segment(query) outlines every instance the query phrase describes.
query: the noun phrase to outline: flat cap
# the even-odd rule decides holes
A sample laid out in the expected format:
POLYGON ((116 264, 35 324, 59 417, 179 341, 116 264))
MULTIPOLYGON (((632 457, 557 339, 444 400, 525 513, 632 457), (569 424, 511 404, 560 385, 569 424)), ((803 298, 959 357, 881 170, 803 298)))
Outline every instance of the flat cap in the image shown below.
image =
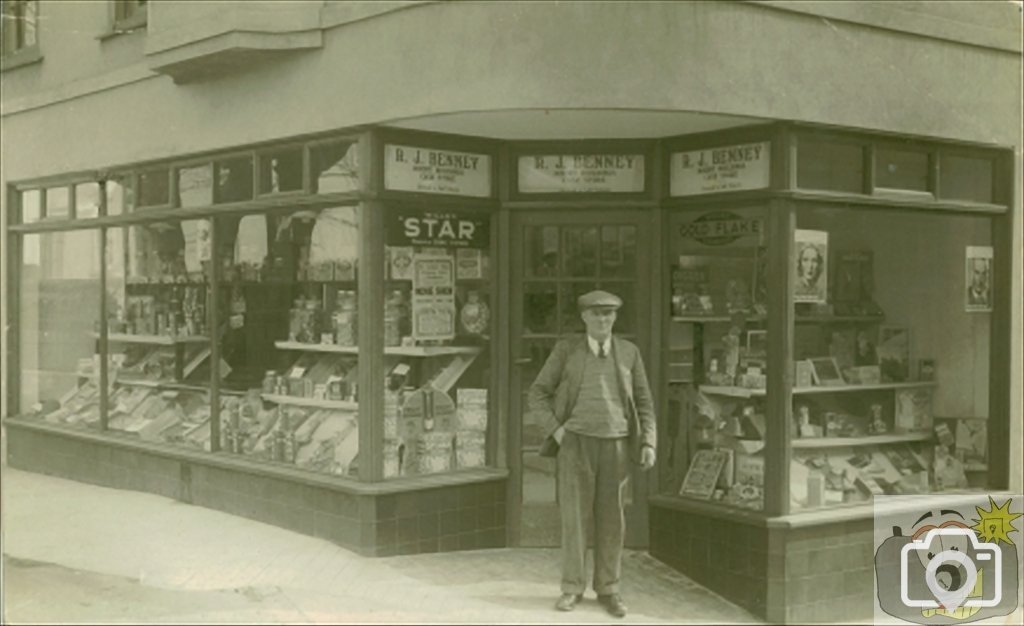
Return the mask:
POLYGON ((600 290, 596 290, 586 293, 578 298, 578 306, 580 310, 598 307, 608 307, 616 309, 622 307, 622 299, 611 293, 600 290))

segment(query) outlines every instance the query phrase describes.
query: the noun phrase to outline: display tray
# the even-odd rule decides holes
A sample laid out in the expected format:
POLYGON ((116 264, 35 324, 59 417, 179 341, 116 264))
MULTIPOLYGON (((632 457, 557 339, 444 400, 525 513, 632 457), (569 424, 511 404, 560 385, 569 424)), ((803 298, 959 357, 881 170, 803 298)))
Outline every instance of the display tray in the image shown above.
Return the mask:
MULTIPOLYGON (((897 383, 888 383, 857 385, 816 386, 810 387, 795 387, 791 390, 794 395, 839 393, 878 390, 888 390, 932 387, 936 386, 936 381, 921 381, 919 382, 897 383)), ((699 389, 702 393, 733 397, 745 398, 767 396, 767 390, 761 389, 727 386, 700 385, 699 389)))
MULTIPOLYGON (((483 348, 476 346, 395 346, 384 348, 384 354, 398 356, 422 357, 464 354, 473 355, 481 353, 483 348)), ((359 350, 357 346, 343 346, 335 344, 313 343, 306 343, 290 341, 276 341, 274 346, 280 349, 288 350, 352 354, 358 354, 359 350)))
POLYGON ((793 438, 791 442, 793 448, 802 448, 806 449, 819 448, 849 447, 875 445, 882 445, 894 443, 928 441, 934 437, 929 431, 920 433, 893 434, 859 437, 832 437, 810 438, 793 438))
MULTIPOLYGON (((198 335, 186 336, 145 335, 138 334, 110 333, 107 336, 109 342, 132 343, 155 345, 172 345, 188 343, 209 343, 210 337, 198 335)), ((97 339, 101 338, 99 333, 93 332, 92 337, 97 339)))
POLYGON ((350 411, 358 411, 358 402, 345 401, 325 400, 293 396, 270 394, 260 394, 263 400, 274 403, 315 408, 332 409, 350 411))

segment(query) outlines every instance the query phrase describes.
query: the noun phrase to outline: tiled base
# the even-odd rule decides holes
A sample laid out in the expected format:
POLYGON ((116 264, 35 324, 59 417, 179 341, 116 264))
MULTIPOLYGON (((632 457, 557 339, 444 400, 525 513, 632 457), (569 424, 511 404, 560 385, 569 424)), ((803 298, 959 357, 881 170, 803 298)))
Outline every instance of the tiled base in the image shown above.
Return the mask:
POLYGON ((805 623, 871 619, 873 608, 872 519, 849 521, 799 528, 770 528, 745 521, 734 521, 652 504, 650 512, 650 551, 652 555, 754 614, 774 623, 805 623))
POLYGON ((198 460, 158 454, 148 450, 106 444, 93 437, 85 438, 69 433, 20 427, 7 421, 7 460, 11 467, 108 487, 148 492, 327 539, 366 556, 383 556, 504 547, 506 543, 505 478, 494 478, 466 484, 432 486, 417 490, 388 493, 349 493, 291 476, 277 477, 207 464, 198 460))

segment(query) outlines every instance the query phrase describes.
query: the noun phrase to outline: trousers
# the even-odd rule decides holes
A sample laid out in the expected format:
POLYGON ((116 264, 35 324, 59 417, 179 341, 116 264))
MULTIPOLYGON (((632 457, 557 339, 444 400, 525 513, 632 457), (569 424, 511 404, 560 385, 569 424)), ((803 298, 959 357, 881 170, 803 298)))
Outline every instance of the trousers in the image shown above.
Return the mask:
POLYGON ((600 595, 619 594, 622 554, 625 535, 624 494, 629 472, 629 457, 626 438, 611 439, 591 437, 565 431, 557 458, 557 479, 562 537, 561 558, 562 574, 561 593, 582 594, 587 587, 586 554, 590 527, 593 523, 594 563, 593 589, 600 595))

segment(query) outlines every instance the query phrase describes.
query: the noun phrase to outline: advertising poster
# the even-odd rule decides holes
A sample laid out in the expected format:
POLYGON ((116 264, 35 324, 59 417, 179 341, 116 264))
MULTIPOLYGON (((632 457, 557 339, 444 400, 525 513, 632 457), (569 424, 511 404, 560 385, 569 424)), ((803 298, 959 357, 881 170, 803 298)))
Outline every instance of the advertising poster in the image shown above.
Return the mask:
POLYGON ((412 334, 416 341, 441 341, 454 339, 455 331, 454 260, 451 256, 433 256, 415 255, 413 263, 412 323, 412 334))
POLYGON ((966 250, 965 305, 967 312, 992 312, 992 270, 993 248, 989 246, 968 246, 966 250))
POLYGON ((827 298, 827 287, 828 273, 827 268, 828 248, 828 233, 824 231, 802 230, 795 230, 795 243, 796 261, 794 267, 795 303, 825 303, 827 298))

